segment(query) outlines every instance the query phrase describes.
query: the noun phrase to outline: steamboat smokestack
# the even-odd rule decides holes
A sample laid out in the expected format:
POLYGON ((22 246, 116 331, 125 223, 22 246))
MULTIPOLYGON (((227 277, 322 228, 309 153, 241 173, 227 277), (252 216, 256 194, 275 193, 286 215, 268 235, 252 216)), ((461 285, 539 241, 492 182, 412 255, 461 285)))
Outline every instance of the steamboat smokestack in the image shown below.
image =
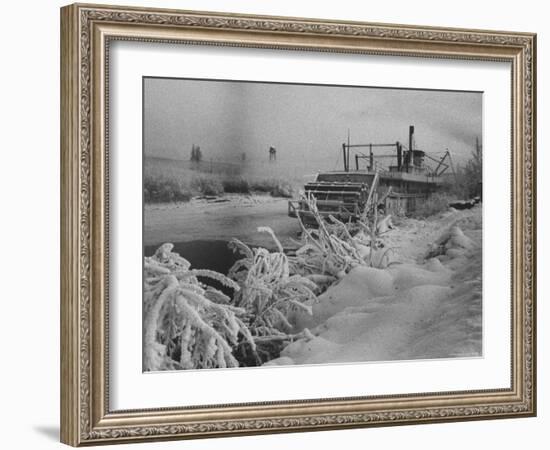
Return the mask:
POLYGON ((397 152, 397 163, 398 171, 401 171, 402 165, 402 148, 401 143, 397 142, 396 144, 397 152))
POLYGON ((413 150, 413 141, 414 131, 414 127, 415 126, 411 125, 409 127, 409 151, 412 152, 413 150))

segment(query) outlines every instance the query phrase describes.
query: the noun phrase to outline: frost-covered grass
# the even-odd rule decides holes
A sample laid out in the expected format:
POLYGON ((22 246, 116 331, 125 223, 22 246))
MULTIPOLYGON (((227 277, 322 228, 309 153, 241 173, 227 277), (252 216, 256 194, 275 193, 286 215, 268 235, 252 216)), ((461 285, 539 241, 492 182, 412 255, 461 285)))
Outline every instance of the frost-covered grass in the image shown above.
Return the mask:
POLYGON ((145 165, 143 185, 145 203, 163 203, 187 201, 196 196, 202 195, 213 196, 223 195, 224 191, 224 186, 218 176, 194 171, 178 167, 162 166, 147 164, 145 165))
POLYGON ((221 172, 208 172, 207 166, 195 165, 184 166, 181 160, 171 165, 153 160, 146 159, 144 169, 144 177, 143 186, 145 203, 162 203, 188 201, 193 197, 202 195, 211 196, 220 196, 225 193, 248 194, 258 193, 263 194, 268 194, 274 197, 291 198, 296 190, 290 182, 277 178, 265 178, 250 175, 244 176, 221 172))
POLYGON ((153 203, 182 202, 190 201, 194 194, 190 187, 174 178, 154 177, 146 175, 143 182, 144 196, 144 202, 148 204, 153 203))

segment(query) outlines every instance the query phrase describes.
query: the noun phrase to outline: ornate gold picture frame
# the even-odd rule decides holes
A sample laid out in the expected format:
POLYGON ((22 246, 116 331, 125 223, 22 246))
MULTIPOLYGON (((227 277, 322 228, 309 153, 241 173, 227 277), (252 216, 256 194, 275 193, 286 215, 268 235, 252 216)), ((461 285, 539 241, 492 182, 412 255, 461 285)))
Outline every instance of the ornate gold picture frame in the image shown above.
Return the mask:
POLYGON ((536 111, 536 35, 529 33, 441 28, 218 13, 75 4, 61 8, 61 424, 61 441, 72 446, 269 433, 308 431, 360 427, 535 416, 536 410, 536 111), (185 405, 147 409, 115 410, 110 406, 109 363, 109 224, 109 186, 111 182, 109 168, 109 49, 114 41, 127 41, 283 50, 389 56, 447 60, 507 62, 511 68, 511 250, 510 337, 510 387, 491 389, 364 396, 360 391, 353 397, 298 400, 243 402, 202 406, 185 405))

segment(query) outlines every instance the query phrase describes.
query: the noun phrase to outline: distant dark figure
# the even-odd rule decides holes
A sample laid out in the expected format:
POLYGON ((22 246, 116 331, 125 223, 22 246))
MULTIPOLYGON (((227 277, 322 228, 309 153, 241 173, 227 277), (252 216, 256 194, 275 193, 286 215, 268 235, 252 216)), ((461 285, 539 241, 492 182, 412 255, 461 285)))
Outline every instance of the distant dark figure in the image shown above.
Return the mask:
POLYGON ((276 151, 275 147, 271 146, 269 148, 269 161, 276 161, 276 151))
POLYGON ((246 154, 247 153, 243 152, 241 154, 241 160, 244 161, 246 160, 246 154))
POLYGON ((190 160, 193 162, 201 162, 203 157, 202 152, 199 145, 192 144, 192 147, 190 160))

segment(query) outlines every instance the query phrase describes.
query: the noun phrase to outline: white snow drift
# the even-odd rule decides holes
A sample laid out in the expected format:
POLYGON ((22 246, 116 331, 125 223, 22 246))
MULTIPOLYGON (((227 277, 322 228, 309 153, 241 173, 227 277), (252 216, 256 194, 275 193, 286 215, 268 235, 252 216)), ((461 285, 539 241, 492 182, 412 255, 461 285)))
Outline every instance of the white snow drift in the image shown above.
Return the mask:
POLYGON ((482 297, 481 207, 477 206, 471 210, 449 212, 427 221, 408 219, 394 229, 387 231, 387 240, 396 251, 406 263, 393 263, 385 269, 360 266, 353 269, 312 303, 312 315, 299 311, 290 319, 296 333, 308 329, 303 338, 291 343, 284 348, 279 358, 269 361, 268 365, 308 364, 482 356, 482 297))

